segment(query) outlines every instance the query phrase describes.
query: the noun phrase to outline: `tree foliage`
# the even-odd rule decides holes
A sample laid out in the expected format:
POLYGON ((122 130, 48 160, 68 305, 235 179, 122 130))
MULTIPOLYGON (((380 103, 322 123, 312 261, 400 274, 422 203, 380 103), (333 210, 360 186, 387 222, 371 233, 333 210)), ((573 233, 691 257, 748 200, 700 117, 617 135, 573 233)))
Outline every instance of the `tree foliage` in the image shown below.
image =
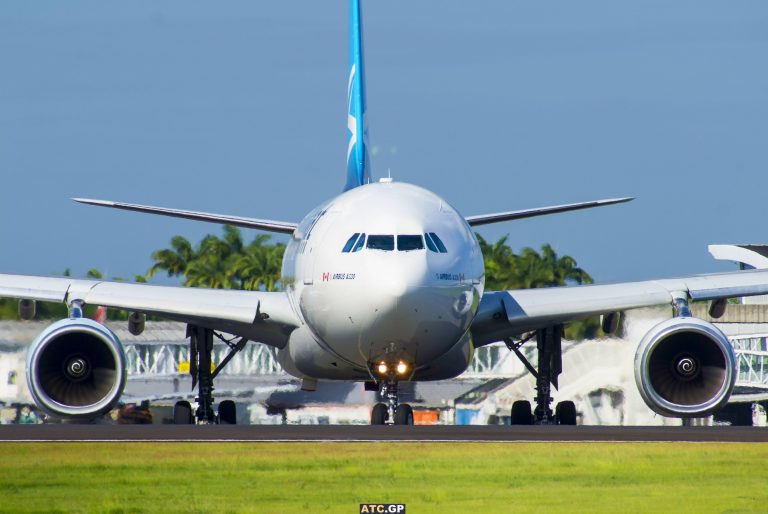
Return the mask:
POLYGON ((273 291, 279 290, 281 283, 280 278, 282 257, 286 246, 282 243, 268 244, 271 236, 262 234, 257 236, 249 243, 245 245, 239 228, 225 225, 222 239, 214 235, 207 235, 197 246, 193 246, 187 239, 181 236, 175 236, 171 241, 171 247, 155 251, 152 255, 154 263, 147 272, 147 278, 164 271, 169 277, 183 277, 185 286, 213 288, 273 291))
POLYGON ((486 276, 486 288, 494 290, 509 289, 522 289, 561 286, 571 284, 588 284, 594 282, 589 274, 577 265, 576 260, 568 255, 559 256, 549 243, 542 245, 540 253, 529 247, 523 248, 517 255, 507 243, 508 236, 504 236, 491 245, 478 233, 477 238, 485 260, 486 276))
MULTIPOLYGON (((529 247, 525 247, 517 255, 507 243, 508 235, 493 243, 489 243, 477 233, 477 238, 485 260, 486 278, 486 290, 506 290, 536 288, 593 283, 591 276, 579 266, 574 258, 567 255, 559 256, 550 244, 544 244, 539 252, 529 247)), ((591 318, 571 323, 566 328, 566 337, 573 339, 591 338, 597 336, 600 324, 597 319, 591 318)))

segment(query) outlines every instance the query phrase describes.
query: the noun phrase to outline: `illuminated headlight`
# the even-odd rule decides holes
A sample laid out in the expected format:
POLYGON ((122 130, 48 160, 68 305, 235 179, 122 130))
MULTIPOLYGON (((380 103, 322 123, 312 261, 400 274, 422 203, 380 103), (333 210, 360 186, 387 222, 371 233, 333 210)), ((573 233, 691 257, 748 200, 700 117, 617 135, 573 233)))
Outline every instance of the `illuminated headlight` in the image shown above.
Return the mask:
POLYGON ((386 363, 382 362, 378 365, 377 369, 380 374, 386 374, 388 370, 386 363))
POLYGON ((408 369, 408 365, 402 361, 400 361, 397 365, 396 370, 399 375, 401 375, 405 374, 408 369))

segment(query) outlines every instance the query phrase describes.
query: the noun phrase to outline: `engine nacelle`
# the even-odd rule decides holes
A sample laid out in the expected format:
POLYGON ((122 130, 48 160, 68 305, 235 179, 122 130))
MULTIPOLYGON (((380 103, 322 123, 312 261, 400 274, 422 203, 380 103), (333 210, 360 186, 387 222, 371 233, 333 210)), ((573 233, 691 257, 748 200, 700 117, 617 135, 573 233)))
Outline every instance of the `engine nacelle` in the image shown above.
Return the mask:
POLYGON ((104 326, 92 320, 84 318, 70 318, 55 323, 45 329, 31 344, 27 359, 27 379, 30 391, 36 404, 47 413, 57 418, 72 419, 91 419, 101 416, 115 405, 123 391, 126 378, 125 357, 122 345, 114 333, 104 326))
POLYGON ((733 348, 727 337, 714 325, 698 318, 682 317, 663 321, 648 332, 640 343, 635 356, 635 379, 641 395, 648 406, 657 413, 665 416, 686 417, 696 417, 705 416, 725 405, 733 390, 737 373, 736 358, 733 348))

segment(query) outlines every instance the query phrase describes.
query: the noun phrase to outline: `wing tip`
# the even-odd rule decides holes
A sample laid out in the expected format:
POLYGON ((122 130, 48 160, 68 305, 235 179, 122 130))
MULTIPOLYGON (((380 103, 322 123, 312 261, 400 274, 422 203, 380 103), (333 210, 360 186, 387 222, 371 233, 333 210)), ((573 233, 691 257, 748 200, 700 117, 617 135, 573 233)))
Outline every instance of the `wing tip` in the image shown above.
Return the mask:
POLYGON ((602 200, 601 199, 600 203, 611 204, 625 203, 636 199, 636 197, 617 197, 619 198, 614 198, 602 200))
POLYGON ((115 202, 103 200, 94 199, 86 198, 82 198, 73 197, 71 200, 79 203, 93 205, 111 206, 115 204, 115 202))

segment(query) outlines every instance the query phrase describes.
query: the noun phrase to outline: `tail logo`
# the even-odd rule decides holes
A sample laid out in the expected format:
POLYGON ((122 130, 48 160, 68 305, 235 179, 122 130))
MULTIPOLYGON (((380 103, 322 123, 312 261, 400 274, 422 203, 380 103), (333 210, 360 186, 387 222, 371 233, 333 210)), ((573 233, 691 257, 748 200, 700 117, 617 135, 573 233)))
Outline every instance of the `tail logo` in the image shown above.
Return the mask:
POLYGON ((367 143, 365 84, 363 57, 361 12, 359 0, 350 0, 350 47, 349 62, 347 127, 348 131, 347 166, 347 181, 345 191, 370 182, 369 160, 366 149, 367 143))
POLYGON ((348 129, 350 132, 347 156, 347 165, 350 169, 350 159, 353 149, 357 142, 357 120, 353 113, 353 98, 352 91, 356 70, 356 65, 353 64, 351 68, 348 83, 348 129))

